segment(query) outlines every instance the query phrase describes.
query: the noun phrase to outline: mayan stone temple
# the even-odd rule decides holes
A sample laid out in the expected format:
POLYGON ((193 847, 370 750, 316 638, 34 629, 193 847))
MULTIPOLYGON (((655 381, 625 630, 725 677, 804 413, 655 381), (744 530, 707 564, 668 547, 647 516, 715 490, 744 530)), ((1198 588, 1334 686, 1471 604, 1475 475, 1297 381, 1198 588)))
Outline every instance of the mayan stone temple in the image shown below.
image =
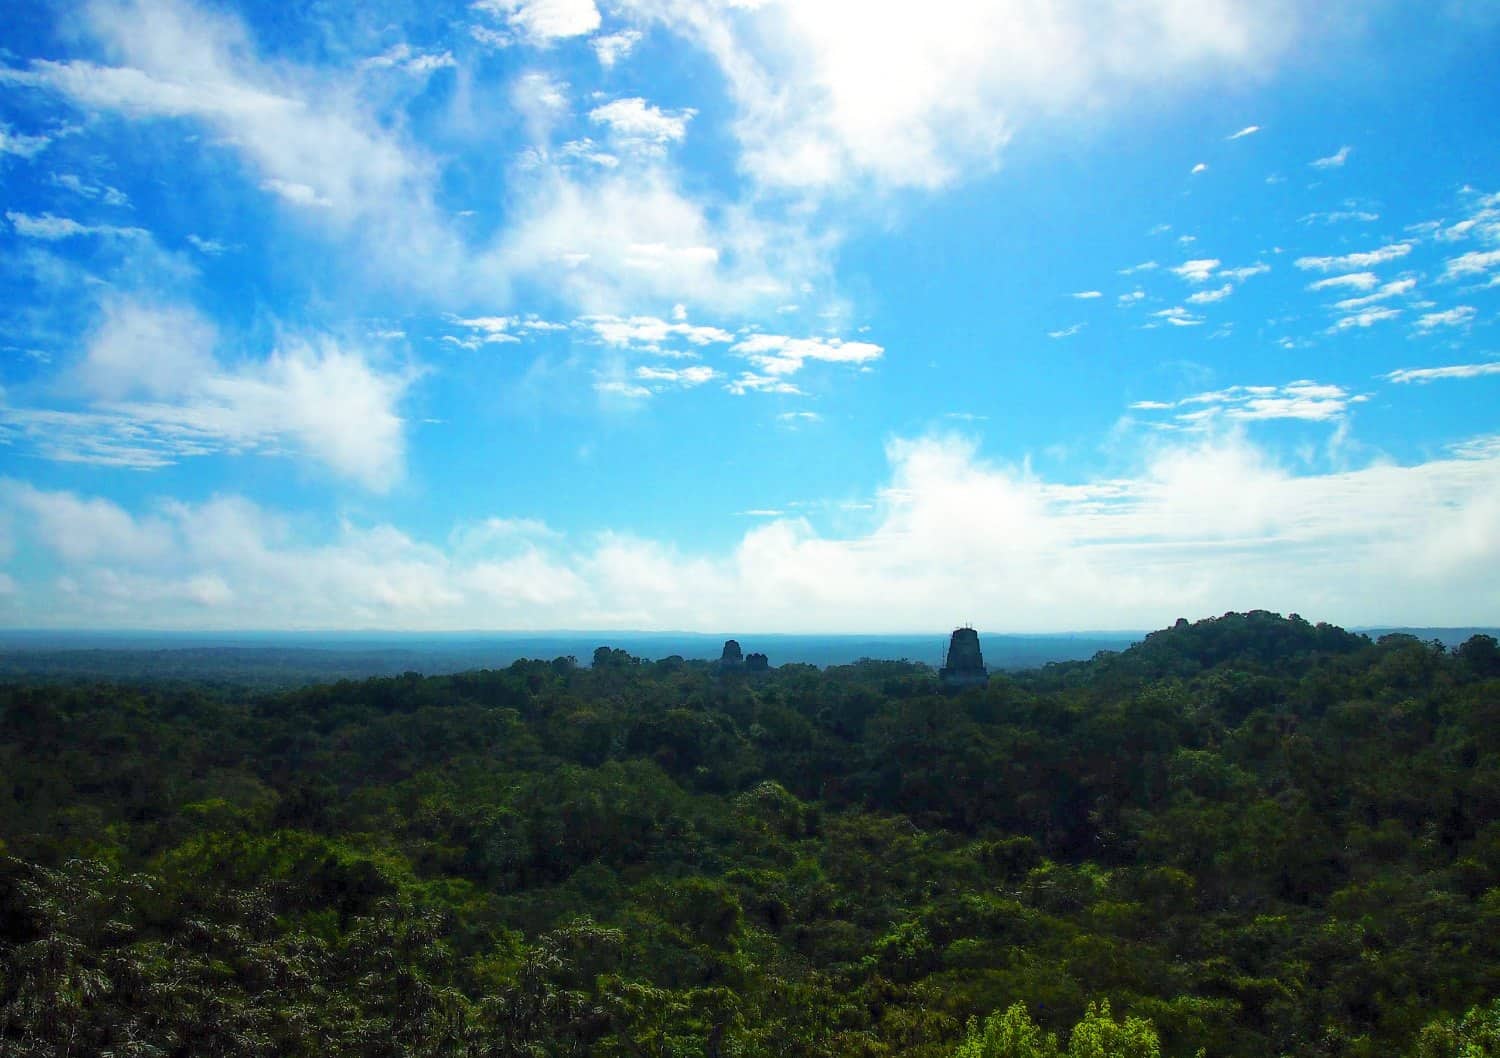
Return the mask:
POLYGON ((745 656, 740 645, 736 640, 726 640, 718 666, 720 674, 730 672, 763 673, 770 671, 768 656, 763 653, 751 653, 745 656))
POLYGON ((986 685, 988 678, 981 651, 977 631, 971 627, 964 626, 952 633, 945 666, 939 671, 940 681, 945 690, 956 690, 986 685))

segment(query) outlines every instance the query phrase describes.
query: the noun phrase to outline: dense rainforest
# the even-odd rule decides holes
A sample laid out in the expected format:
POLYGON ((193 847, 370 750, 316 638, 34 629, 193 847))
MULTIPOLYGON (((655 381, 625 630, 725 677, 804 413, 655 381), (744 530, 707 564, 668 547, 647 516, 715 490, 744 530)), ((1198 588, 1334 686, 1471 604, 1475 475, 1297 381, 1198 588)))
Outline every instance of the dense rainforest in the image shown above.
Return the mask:
POLYGON ((906 1056, 912 1058, 1391 1056, 1459 1058, 1500 1055, 1500 648, 1481 635, 1452 650, 1405 635, 1370 638, 1259 611, 1165 629, 1122 652, 992 678, 988 686, 945 696, 928 666, 894 661, 721 673, 711 664, 600 649, 587 667, 565 658, 437 677, 403 676, 274 691, 170 684, 12 683, 0 686, 0 1054, 7 1056, 683 1056, 906 1056))

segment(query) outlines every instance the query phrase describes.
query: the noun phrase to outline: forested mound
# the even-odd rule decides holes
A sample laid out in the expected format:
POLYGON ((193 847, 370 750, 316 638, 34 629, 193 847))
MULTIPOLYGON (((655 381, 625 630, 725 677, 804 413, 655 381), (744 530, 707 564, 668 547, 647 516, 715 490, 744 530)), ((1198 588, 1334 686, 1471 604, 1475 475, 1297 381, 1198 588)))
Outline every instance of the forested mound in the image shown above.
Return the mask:
POLYGON ((675 657, 649 662, 603 648, 587 669, 566 658, 443 677, 402 676, 267 694, 177 686, 0 686, 0 1053, 9 1056, 913 1056, 1393 1056, 1461 1058, 1500 1054, 1500 654, 1483 635, 1453 651, 1403 635, 1370 639, 1262 611, 1169 628, 1122 652, 991 680, 989 687, 945 696, 928 666, 886 661, 729 674, 675 657))

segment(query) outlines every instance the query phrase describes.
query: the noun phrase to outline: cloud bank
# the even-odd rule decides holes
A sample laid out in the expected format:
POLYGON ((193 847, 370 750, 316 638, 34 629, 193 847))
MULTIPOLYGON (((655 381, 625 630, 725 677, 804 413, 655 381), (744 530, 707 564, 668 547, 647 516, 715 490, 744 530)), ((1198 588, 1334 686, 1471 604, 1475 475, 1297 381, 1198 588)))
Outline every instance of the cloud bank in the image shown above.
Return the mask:
MULTIPOLYGON (((21 538, 50 556, 51 578, 21 575, 7 606, 25 605, 57 624, 138 625, 145 607, 162 626, 244 628, 296 625, 311 628, 708 628, 899 631, 948 627, 960 613, 993 630, 1158 627, 1177 617, 1272 605, 1338 621, 1442 623, 1483 622, 1500 582, 1500 438, 1478 438, 1431 462, 1309 475, 1291 473, 1233 430, 1155 449, 1132 477, 1063 485, 980 457, 973 442, 948 435, 890 442, 889 472, 864 531, 846 536, 820 532, 805 518, 770 514, 724 553, 692 553, 659 541, 608 531, 572 539, 520 516, 457 527, 445 541, 423 542, 389 525, 342 522, 314 540, 303 528, 238 496, 192 504, 163 500, 132 513, 110 501, 11 481, 0 488, 0 507, 21 538)), ((1269 399, 1338 400, 1338 396, 1305 390, 1269 399)))

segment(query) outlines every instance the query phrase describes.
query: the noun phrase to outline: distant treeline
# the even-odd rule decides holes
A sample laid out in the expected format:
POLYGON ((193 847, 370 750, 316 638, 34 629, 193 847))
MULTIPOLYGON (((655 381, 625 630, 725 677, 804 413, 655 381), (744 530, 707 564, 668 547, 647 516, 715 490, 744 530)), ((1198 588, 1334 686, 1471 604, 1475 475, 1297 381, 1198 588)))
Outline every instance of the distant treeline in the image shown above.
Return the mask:
MULTIPOLYGON (((245 643, 200 642, 192 635, 160 636, 119 633, 0 633, 0 679, 73 681, 82 678, 129 682, 174 680, 224 686, 275 689, 320 682, 398 675, 411 671, 434 675, 502 667, 525 658, 571 656, 587 664, 601 642, 647 657, 677 656, 705 660, 718 658, 725 637, 661 633, 537 635, 513 634, 469 637, 408 635, 392 638, 351 635, 330 640, 317 634, 248 636, 245 643)), ((747 648, 771 653, 771 664, 808 663, 823 666, 849 663, 865 657, 900 658, 941 666, 947 636, 851 636, 775 635, 745 637, 747 648)), ((1136 635, 986 636, 987 661, 995 669, 1031 668, 1055 661, 1087 659, 1099 651, 1124 649, 1139 636, 1136 635)))
POLYGON ((721 675, 710 662, 641 659, 622 649, 441 676, 404 675, 275 691, 169 683, 16 682, 0 685, 0 1054, 8 1056, 701 1056, 1095 1058, 1315 1056, 1473 1058, 1500 1054, 1500 650, 1483 634, 1452 647, 1406 634, 1372 638, 1260 611, 1157 631, 1127 650, 992 678, 989 687, 944 696, 929 665, 887 661, 721 675))

